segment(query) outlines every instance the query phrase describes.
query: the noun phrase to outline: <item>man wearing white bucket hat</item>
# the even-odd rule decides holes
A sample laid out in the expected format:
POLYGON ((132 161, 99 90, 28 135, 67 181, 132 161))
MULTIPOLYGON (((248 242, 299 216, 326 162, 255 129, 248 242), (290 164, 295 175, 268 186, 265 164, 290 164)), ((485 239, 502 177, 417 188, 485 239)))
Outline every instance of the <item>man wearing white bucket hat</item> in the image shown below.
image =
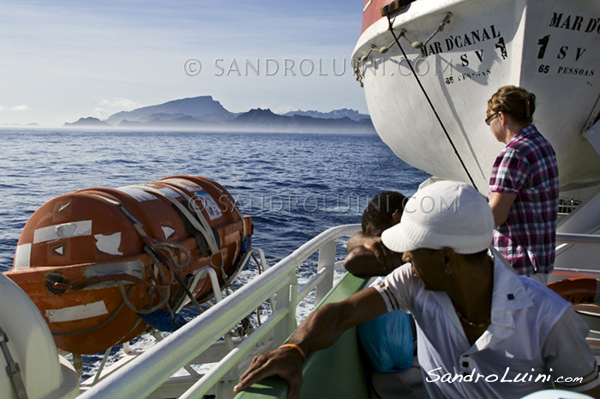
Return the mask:
POLYGON ((444 181, 432 184, 418 191, 406 204, 401 222, 383 233, 382 241, 391 250, 403 253, 404 265, 394 270, 379 286, 361 291, 342 302, 325 306, 307 317, 287 343, 278 349, 256 357, 235 388, 236 393, 267 376, 278 375, 287 381, 290 387, 288 398, 298 398, 300 394, 302 363, 307 354, 332 345, 345 330, 389 311, 400 309, 412 313, 417 323, 418 339, 418 355, 428 396, 432 398, 520 398, 533 392, 551 387, 553 383, 562 388, 584 392, 600 398, 600 382, 594 357, 585 341, 588 330, 567 302, 547 288, 527 278, 516 275, 496 252, 487 252, 492 241, 493 217, 486 199, 470 186, 462 183, 444 181))

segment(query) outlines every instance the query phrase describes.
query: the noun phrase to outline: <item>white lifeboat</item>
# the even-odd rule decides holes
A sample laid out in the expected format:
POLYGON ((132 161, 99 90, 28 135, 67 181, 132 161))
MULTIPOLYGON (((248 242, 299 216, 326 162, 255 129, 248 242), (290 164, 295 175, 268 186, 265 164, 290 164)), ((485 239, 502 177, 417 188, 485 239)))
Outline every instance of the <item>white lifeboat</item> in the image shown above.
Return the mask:
POLYGON ((552 144, 557 154, 561 192, 598 185, 600 181, 600 126, 598 122, 600 115, 600 2, 585 0, 510 0, 437 0, 364 0, 362 33, 352 56, 357 64, 357 79, 363 83, 369 111, 376 129, 383 141, 402 159, 411 165, 440 178, 471 182, 485 195, 493 161, 502 148, 484 123, 487 101, 498 88, 507 85, 522 86, 535 94, 537 104, 534 121, 539 130, 552 144))

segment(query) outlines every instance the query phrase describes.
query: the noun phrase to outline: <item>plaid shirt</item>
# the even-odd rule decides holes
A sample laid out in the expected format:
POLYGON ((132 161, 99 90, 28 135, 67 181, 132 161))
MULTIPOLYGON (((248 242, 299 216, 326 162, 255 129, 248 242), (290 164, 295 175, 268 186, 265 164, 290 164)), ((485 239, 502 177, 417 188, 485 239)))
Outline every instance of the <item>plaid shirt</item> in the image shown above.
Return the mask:
POLYGON ((498 156, 494 163, 490 179, 490 192, 508 193, 517 195, 506 222, 495 228, 493 244, 520 275, 529 276, 536 273, 550 273, 554 267, 556 226, 558 201, 558 168, 554 151, 550 143, 539 133, 534 125, 530 125, 519 132, 498 156))

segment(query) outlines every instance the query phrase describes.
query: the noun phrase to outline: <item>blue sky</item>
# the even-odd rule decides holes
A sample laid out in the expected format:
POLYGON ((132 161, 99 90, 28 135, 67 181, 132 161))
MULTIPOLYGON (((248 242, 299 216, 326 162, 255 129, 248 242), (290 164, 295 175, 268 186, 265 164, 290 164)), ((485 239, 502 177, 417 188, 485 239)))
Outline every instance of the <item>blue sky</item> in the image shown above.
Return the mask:
POLYGON ((230 111, 242 112, 255 107, 270 108, 276 112, 296 109, 328 111, 344 107, 366 112, 364 93, 352 75, 351 53, 360 33, 362 2, 358 0, 323 0, 181 1, 73 1, 32 1, 2 0, 0 19, 0 125, 16 123, 37 123, 47 126, 61 126, 80 117, 93 116, 103 119, 115 112, 186 97, 211 95, 230 111))

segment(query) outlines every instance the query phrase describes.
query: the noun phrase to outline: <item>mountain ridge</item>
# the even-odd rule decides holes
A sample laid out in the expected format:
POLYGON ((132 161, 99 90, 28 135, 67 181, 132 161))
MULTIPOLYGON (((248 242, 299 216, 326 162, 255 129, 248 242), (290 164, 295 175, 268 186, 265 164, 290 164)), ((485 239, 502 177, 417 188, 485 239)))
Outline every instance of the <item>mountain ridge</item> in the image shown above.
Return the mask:
POLYGON ((224 108, 219 101, 214 100, 212 96, 200 96, 173 100, 160 104, 142 107, 129 111, 123 111, 113 114, 105 121, 111 125, 117 125, 124 120, 142 122, 149 117, 155 114, 177 114, 189 116, 198 119, 206 116, 219 115, 225 120, 231 120, 236 116, 224 108))
POLYGON ((341 109, 333 110, 329 112, 322 112, 314 110, 303 111, 299 110, 288 112, 282 115, 287 116, 293 116, 297 115, 302 116, 309 116, 314 118, 327 119, 342 119, 346 117, 353 120, 358 121, 365 119, 370 119, 370 115, 362 114, 355 110, 346 108, 341 109))
POLYGON ((236 113, 231 112, 211 96, 207 95, 173 100, 160 104, 141 107, 130 111, 121 111, 113 114, 103 121, 97 118, 81 118, 77 121, 72 123, 65 123, 65 127, 110 127, 150 129, 159 128, 188 129, 222 131, 270 131, 293 132, 326 132, 375 133, 370 117, 353 110, 345 108, 328 112, 311 111, 292 111, 285 114, 277 114, 269 109, 255 108, 246 112, 236 113))

